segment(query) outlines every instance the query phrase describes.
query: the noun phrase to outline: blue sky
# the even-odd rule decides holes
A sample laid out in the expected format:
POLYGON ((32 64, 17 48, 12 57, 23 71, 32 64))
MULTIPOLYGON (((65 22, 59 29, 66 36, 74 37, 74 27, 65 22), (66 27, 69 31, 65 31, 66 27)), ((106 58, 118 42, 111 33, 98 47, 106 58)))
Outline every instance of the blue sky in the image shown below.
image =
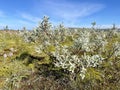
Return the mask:
POLYGON ((50 22, 54 24, 55 25, 57 25, 63 22, 65 26, 76 27, 83 27, 87 26, 87 27, 91 26, 91 22, 96 21, 99 28, 100 27, 108 27, 112 25, 114 23, 118 26, 120 26, 120 0, 0 0, 0 28, 2 28, 7 25, 11 28, 16 29, 20 29, 25 26, 25 27, 29 29, 33 29, 37 24, 38 26, 38 22, 42 20, 40 19, 45 15, 50 17, 50 22))

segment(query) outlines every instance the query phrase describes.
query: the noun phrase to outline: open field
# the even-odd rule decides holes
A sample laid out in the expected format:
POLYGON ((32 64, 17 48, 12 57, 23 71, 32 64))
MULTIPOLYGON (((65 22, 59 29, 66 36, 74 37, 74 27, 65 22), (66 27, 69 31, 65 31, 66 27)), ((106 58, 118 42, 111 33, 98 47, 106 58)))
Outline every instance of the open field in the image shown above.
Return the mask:
POLYGON ((49 22, 45 17, 38 27, 34 30, 30 31, 25 30, 21 31, 12 31, 6 30, 0 31, 0 90, 120 90, 120 33, 117 29, 101 30, 97 30, 93 28, 89 29, 69 29, 64 27, 64 25, 60 25, 52 28, 49 22))

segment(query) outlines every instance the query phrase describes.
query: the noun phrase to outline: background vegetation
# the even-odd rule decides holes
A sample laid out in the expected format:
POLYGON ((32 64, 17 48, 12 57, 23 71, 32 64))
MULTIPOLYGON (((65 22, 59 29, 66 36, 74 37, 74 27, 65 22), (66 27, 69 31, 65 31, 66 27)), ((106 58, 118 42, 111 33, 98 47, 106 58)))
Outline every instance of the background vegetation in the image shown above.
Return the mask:
POLYGON ((48 17, 44 17, 37 27, 33 30, 29 31, 25 28, 21 31, 16 31, 8 30, 1 30, 0 33, 0 90, 119 90, 120 88, 120 32, 115 27, 111 29, 106 30, 96 29, 94 27, 96 22, 92 23, 93 27, 88 29, 85 28, 81 29, 70 29, 65 27, 61 24, 55 27, 54 28, 50 22, 48 17))

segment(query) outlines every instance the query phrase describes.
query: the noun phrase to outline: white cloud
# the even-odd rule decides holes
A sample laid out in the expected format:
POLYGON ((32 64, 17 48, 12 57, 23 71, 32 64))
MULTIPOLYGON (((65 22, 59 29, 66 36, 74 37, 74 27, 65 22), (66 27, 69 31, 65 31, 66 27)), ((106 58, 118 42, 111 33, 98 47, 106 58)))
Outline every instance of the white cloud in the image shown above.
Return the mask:
POLYGON ((7 21, 9 22, 4 22, 0 23, 0 29, 3 29, 7 24, 10 30, 11 29, 17 29, 15 30, 19 29, 23 29, 23 27, 25 27, 30 30, 34 28, 36 24, 31 23, 27 21, 19 19, 16 19, 12 20, 7 21), (16 24, 16 22, 17 22, 17 23, 16 24))
POLYGON ((111 24, 106 24, 102 25, 99 25, 98 28, 112 28, 113 25, 111 24))
POLYGON ((22 20, 18 20, 18 23, 25 25, 31 25, 33 24, 27 21, 22 20))
POLYGON ((17 22, 22 26, 28 28, 29 29, 33 29, 34 28, 36 24, 34 24, 24 20, 18 20, 17 22))
MULTIPOLYGON (((99 25, 98 28, 112 28, 113 26, 113 24, 106 24, 102 25, 99 25)), ((120 24, 116 24, 116 26, 115 24, 116 28, 120 28, 120 24)))
MULTIPOLYGON (((14 24, 10 26, 14 26, 15 24, 20 27, 20 25, 23 26, 30 27, 30 28, 38 23, 41 19, 42 16, 43 18, 43 15, 46 15, 50 16, 50 20, 54 23, 56 24, 57 22, 57 24, 62 22, 67 26, 79 26, 79 24, 84 17, 92 15, 97 12, 98 12, 104 8, 104 5, 103 4, 95 3, 80 3, 80 1, 77 3, 73 1, 71 3, 70 1, 68 2, 65 0, 39 0, 38 2, 38 0, 34 2, 33 6, 31 6, 32 8, 31 12, 35 12, 34 13, 30 13, 26 11, 20 12, 19 11, 16 13, 17 17, 15 17, 9 20, 6 19, 6 22, 10 22, 7 24, 9 24, 13 23, 14 24), (16 19, 18 20, 13 20, 16 19), (37 17, 38 16, 40 17, 37 17)), ((1 9, 0 12, 0 17, 5 17, 5 14, 1 9)), ((6 16, 7 17, 9 18, 9 16, 6 16)))
POLYGON ((70 24, 75 25, 80 22, 81 18, 95 14, 95 13, 100 11, 101 10, 105 7, 103 4, 95 3, 90 3, 86 2, 88 3, 84 2, 85 3, 81 2, 83 3, 79 2, 78 3, 76 2, 72 2, 68 1, 70 2, 65 1, 51 0, 52 1, 48 0, 44 0, 42 3, 41 1, 36 3, 34 7, 34 10, 41 15, 44 15, 42 14, 50 16, 50 18, 52 18, 56 21, 54 22, 62 21, 67 24, 70 24))
POLYGON ((3 29, 7 24, 10 29, 12 28, 13 29, 23 29, 21 28, 26 27, 28 29, 33 29, 36 25, 40 19, 40 18, 32 16, 32 15, 25 13, 16 13, 16 16, 11 18, 10 16, 5 16, 4 12, 0 10, 0 19, 2 19, 0 23, 0 29, 3 29), (2 17, 6 17, 6 19, 4 18, 2 17))
POLYGON ((38 11, 38 12, 46 14, 49 13, 47 14, 52 14, 52 15, 66 19, 74 18, 83 17, 87 16, 99 11, 104 8, 104 5, 103 4, 91 3, 76 3, 64 2, 62 3, 60 2, 46 1, 42 3, 40 1, 39 5, 37 2, 37 5, 34 5, 38 7, 34 9, 40 8, 38 11))
POLYGON ((74 19, 82 17, 88 16, 96 12, 97 12, 103 8, 103 5, 101 4, 94 4, 88 3, 74 4, 69 3, 63 4, 54 3, 50 2, 51 5, 49 6, 54 6, 49 9, 51 9, 51 13, 53 13, 55 15, 60 17, 64 19, 69 19, 67 20, 71 19, 74 19))
POLYGON ((26 13, 20 13, 21 18, 28 20, 35 23, 41 20, 40 18, 36 17, 26 13))
POLYGON ((0 17, 5 17, 5 16, 4 12, 0 10, 0 17))

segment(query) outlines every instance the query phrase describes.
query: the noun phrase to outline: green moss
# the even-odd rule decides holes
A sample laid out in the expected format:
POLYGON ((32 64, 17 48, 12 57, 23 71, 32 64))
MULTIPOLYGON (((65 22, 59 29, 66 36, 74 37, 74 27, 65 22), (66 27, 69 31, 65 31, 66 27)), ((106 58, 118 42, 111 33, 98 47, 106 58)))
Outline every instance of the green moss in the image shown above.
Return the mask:
POLYGON ((89 81, 93 80, 97 80, 102 81, 102 73, 98 70, 94 68, 88 68, 87 71, 86 75, 84 76, 86 76, 85 79, 89 81))

